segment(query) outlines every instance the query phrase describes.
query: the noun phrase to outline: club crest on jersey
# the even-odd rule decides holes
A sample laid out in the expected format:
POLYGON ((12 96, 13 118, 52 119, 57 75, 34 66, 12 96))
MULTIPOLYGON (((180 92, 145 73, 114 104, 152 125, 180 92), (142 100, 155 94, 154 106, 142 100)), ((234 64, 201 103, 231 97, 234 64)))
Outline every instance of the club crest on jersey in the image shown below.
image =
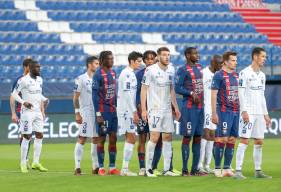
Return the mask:
POLYGON ((243 80, 241 78, 239 81, 239 86, 242 86, 243 84, 243 80))
POLYGON ((126 88, 129 89, 130 89, 130 82, 127 82, 126 84, 126 88))

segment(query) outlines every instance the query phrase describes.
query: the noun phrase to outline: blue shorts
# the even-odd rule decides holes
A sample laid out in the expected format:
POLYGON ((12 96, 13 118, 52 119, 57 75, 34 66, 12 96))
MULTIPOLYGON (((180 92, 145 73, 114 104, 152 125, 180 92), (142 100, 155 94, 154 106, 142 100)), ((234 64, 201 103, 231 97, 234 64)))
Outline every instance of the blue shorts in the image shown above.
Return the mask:
POLYGON ((140 117, 137 127, 137 133, 139 134, 143 134, 151 132, 149 130, 148 122, 144 122, 140 117))
POLYGON ((204 109, 188 109, 185 107, 184 106, 181 110, 180 127, 180 135, 185 136, 191 137, 196 136, 200 136, 203 134, 204 116, 204 109))
POLYGON ((105 122, 106 131, 104 131, 102 130, 102 126, 98 124, 97 125, 96 127, 98 135, 100 136, 104 136, 105 134, 116 133, 117 133, 118 127, 118 122, 117 113, 115 112, 103 112, 101 113, 103 118, 105 122))
POLYGON ((217 110, 217 112, 219 120, 215 134, 216 137, 228 137, 232 136, 234 137, 238 137, 239 121, 239 112, 233 112, 229 111, 223 112, 219 110, 217 110))

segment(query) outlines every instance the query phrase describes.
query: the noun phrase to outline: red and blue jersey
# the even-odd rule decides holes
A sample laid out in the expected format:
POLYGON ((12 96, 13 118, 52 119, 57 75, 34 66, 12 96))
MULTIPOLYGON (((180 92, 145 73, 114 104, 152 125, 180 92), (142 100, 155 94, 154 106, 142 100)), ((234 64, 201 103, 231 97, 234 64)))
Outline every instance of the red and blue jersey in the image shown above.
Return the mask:
POLYGON ((176 93, 182 95, 183 97, 183 105, 187 107, 189 109, 193 108, 202 109, 203 107, 203 94, 204 96, 203 89, 203 79, 202 68, 200 64, 197 64, 193 66, 187 65, 183 66, 178 69, 176 77, 175 89, 176 93), (193 92, 197 94, 200 100, 199 104, 195 104, 192 97, 191 92, 193 92))
POLYGON ((212 90, 218 90, 217 99, 217 107, 220 111, 224 112, 228 111, 235 112, 239 112, 239 107, 238 86, 238 74, 235 72, 229 73, 223 70, 221 70, 216 72, 213 78, 212 85, 212 90))
MULTIPOLYGON (((21 104, 16 101, 15 102, 15 106, 17 115, 18 114, 20 114, 21 110, 21 104)), ((16 87, 18 80, 24 76, 22 75, 20 76, 13 82, 11 92, 13 92, 16 87)), ((22 96, 20 92, 19 94, 20 98, 22 96)))
POLYGON ((114 70, 110 69, 106 71, 100 67, 101 68, 98 68, 93 77, 92 96, 92 98, 94 106, 96 112, 116 112, 117 96, 116 74, 114 70))
POLYGON ((137 82, 137 86, 136 101, 136 105, 142 104, 141 103, 141 95, 140 97, 141 91, 142 81, 146 68, 145 68, 141 70, 136 73, 137 82))

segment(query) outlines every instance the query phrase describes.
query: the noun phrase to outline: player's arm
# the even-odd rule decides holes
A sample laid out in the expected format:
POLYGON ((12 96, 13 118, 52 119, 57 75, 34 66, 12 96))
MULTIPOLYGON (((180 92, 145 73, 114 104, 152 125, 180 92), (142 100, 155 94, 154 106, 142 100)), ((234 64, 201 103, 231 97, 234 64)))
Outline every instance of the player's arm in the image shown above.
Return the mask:
POLYGON ((249 116, 247 112, 245 104, 246 100, 245 95, 247 84, 247 80, 246 75, 242 70, 239 75, 239 81, 238 92, 240 108, 242 118, 245 123, 248 123, 249 121, 249 116))
POLYGON ((149 87, 150 86, 146 85, 143 84, 141 88, 141 108, 142 112, 141 117, 142 115, 142 121, 143 119, 146 123, 147 119, 147 105, 146 107, 147 99, 147 92, 149 87))
POLYGON ((18 122, 18 118, 16 114, 15 105, 15 100, 13 96, 11 94, 10 99, 10 108, 12 116, 12 122, 17 123, 18 122))
POLYGON ((137 74, 137 87, 136 98, 136 102, 137 110, 140 116, 141 114, 141 94, 140 96, 141 92, 141 87, 142 83, 141 85, 141 80, 138 73, 137 74))
MULTIPOLYGON (((266 126, 269 127, 271 126, 271 119, 268 112, 266 101, 265 95, 263 93, 262 102, 262 108, 264 116, 264 118, 266 122, 266 126)), ((266 82, 264 79, 263 90, 264 92, 265 90, 265 82, 266 82)))
POLYGON ((178 94, 182 95, 183 96, 191 96, 193 92, 185 87, 184 85, 185 81, 185 71, 181 68, 179 68, 176 74, 175 88, 175 92, 178 94))
POLYGON ((49 99, 42 95, 41 96, 41 110, 43 117, 44 120, 45 118, 45 112, 47 107, 49 103, 49 99))
POLYGON ((171 85, 170 92, 171 90, 171 99, 172 105, 175 111, 175 117, 177 121, 180 119, 181 113, 180 113, 176 98, 176 94, 174 89, 174 85, 171 85))
POLYGON ((139 119, 138 116, 137 112, 136 103, 134 103, 135 99, 131 94, 131 84, 130 79, 125 79, 123 75, 122 77, 120 74, 119 81, 121 82, 121 86, 120 89, 122 89, 122 97, 128 102, 127 104, 129 111, 132 111, 133 113, 133 120, 135 124, 137 124, 139 119))
POLYGON ((20 96, 19 94, 21 91, 25 86, 24 81, 23 82, 21 78, 17 83, 16 87, 13 91, 11 96, 19 103, 20 103, 26 107, 26 108, 30 109, 34 106, 32 104, 28 102, 23 100, 20 96))
POLYGON ((100 97, 99 92, 101 84, 101 80, 99 74, 97 73, 95 73, 93 77, 92 94, 92 99, 96 114, 97 123, 100 124, 101 124, 105 121, 104 120, 100 111, 99 110, 99 103, 101 98, 100 97))
POLYGON ((75 78, 75 84, 73 98, 73 102, 75 114, 75 119, 76 123, 81 124, 82 124, 82 120, 83 122, 80 112, 80 108, 79 101, 80 93, 82 89, 82 86, 81 79, 77 78, 76 80, 75 78))
POLYGON ((212 82, 211 91, 211 101, 212 117, 212 121, 214 124, 218 124, 219 121, 217 113, 217 98, 218 90, 220 89, 222 80, 218 73, 216 73, 213 78, 212 82))

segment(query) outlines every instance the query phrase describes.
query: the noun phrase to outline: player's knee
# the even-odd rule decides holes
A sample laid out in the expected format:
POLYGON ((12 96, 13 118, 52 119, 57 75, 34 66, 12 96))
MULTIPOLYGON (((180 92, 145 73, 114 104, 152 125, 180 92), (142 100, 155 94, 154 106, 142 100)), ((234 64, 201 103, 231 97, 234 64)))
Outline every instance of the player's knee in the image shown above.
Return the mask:
POLYGON ((194 136, 193 139, 193 143, 196 144, 202 143, 201 142, 201 136, 194 136))
POLYGON ((263 144, 263 140, 261 139, 255 139, 254 142, 255 145, 262 145, 263 144))
POLYGON ((150 141, 154 142, 152 143, 157 143, 159 139, 160 135, 159 133, 152 132, 150 135, 150 141))
POLYGON ((135 144, 135 135, 133 134, 128 133, 126 137, 126 142, 130 143, 131 144, 135 144))
POLYGON ((216 137, 215 140, 215 142, 219 143, 223 143, 226 144, 228 140, 227 137, 216 137))
POLYGON ((234 144, 235 144, 236 140, 236 138, 234 137, 230 137, 227 139, 227 143, 234 144))
POLYGON ((84 145, 86 141, 86 138, 84 137, 79 136, 78 141, 81 145, 84 145))
POLYGON ((187 145, 191 144, 190 143, 191 138, 186 136, 184 136, 182 142, 182 144, 187 145))
POLYGON ((250 144, 249 143, 249 139, 245 138, 240 138, 240 143, 242 143, 246 145, 250 144))
POLYGON ((99 138, 97 137, 93 137, 92 140, 93 145, 94 144, 98 144, 99 140, 99 138))
POLYGON ((35 137, 38 139, 43 139, 43 133, 37 132, 35 132, 35 137))
POLYGON ((167 133, 163 133, 162 135, 162 139, 160 141, 161 136, 158 140, 158 142, 160 142, 162 146, 162 141, 172 141, 172 134, 167 133))

